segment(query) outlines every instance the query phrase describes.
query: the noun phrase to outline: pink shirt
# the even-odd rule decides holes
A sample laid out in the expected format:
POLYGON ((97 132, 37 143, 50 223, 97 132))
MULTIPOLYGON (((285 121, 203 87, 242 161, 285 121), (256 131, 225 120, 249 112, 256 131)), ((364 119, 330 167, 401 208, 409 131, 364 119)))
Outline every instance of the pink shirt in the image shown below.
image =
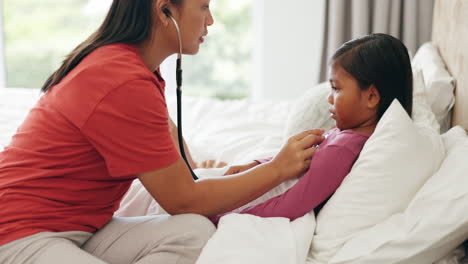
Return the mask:
MULTIPOLYGON (((292 220, 296 219, 317 208, 333 194, 350 171, 365 143, 370 136, 349 130, 345 130, 333 129, 328 132, 328 136, 319 146, 312 159, 309 169, 294 186, 281 195, 272 198, 264 202, 244 209, 238 213, 250 214, 265 217, 286 217, 292 220)), ((210 218, 216 225, 220 218, 226 214, 222 214, 210 218)))

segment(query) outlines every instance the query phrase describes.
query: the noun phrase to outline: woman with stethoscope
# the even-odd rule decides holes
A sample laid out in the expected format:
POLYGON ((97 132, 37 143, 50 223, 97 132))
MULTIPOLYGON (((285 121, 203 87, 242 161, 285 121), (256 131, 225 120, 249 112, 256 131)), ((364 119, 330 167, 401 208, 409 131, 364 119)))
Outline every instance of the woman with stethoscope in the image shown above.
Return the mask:
POLYGON ((194 263, 202 247, 214 231, 213 225, 204 217, 226 212, 249 202, 286 180, 297 177, 308 168, 315 149, 309 147, 322 141, 321 130, 307 131, 292 137, 272 161, 236 175, 215 179, 193 180, 194 175, 181 157, 169 132, 169 119, 164 96, 164 82, 158 70, 162 61, 174 53, 195 54, 213 22, 208 0, 114 0, 107 16, 101 27, 69 55, 58 70, 50 76, 42 88, 43 95, 14 135, 11 142, 0 154, 0 263, 194 263), (157 202, 173 216, 152 216, 129 218, 111 218, 132 181, 138 178, 157 202))

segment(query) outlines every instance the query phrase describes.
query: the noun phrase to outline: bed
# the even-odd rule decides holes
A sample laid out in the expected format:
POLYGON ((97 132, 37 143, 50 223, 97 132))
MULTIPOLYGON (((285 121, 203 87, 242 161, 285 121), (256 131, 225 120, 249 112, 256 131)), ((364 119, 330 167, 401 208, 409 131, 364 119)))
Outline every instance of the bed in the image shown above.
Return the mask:
MULTIPOLYGON (((220 228, 204 249, 198 263, 308 263, 432 263, 443 264, 468 263, 464 258, 466 250, 462 243, 468 238, 468 220, 462 214, 451 215, 462 207, 468 196, 462 189, 447 194, 439 188, 441 195, 435 200, 426 193, 419 191, 407 208, 348 238, 337 247, 329 261, 320 262, 311 255, 313 244, 320 240, 317 236, 320 218, 311 213, 293 222, 281 218, 263 219, 249 216, 231 215, 220 222, 220 228), (438 206, 450 204, 450 208, 442 206, 439 214, 444 214, 443 226, 436 226, 437 218, 431 223, 431 212, 420 210, 417 201, 433 201, 434 212, 438 206), (423 218, 409 230, 401 230, 414 218, 408 218, 409 214, 416 212, 423 218), (423 224, 442 231, 427 232, 423 224), (459 222, 448 222, 453 218, 458 218, 459 222), (454 202, 447 203, 452 197, 454 202)), ((302 97, 295 100, 280 102, 254 102, 248 99, 227 101, 205 98, 184 97, 184 134, 195 161, 211 159, 237 164, 259 158, 274 156, 288 136, 307 128, 310 124, 326 129, 332 128, 333 124, 327 117, 327 103, 321 100, 327 92, 327 84, 313 85, 302 97), (306 114, 306 106, 310 114, 306 114)), ((451 77, 450 82, 455 85, 452 101, 448 100, 448 123, 442 131, 447 139, 453 134, 466 137, 461 130, 468 130, 468 37, 465 33, 468 26, 468 2, 461 0, 435 0, 432 45, 436 47, 451 77)), ((15 130, 40 95, 37 89, 0 89, 0 146, 6 145, 15 130)), ((165 213, 148 195, 136 180, 116 214, 122 216, 165 213)), ((226 168, 212 169, 200 169, 195 172, 202 177, 219 177, 226 168)), ((295 183, 291 182, 277 187, 269 195, 257 199, 254 203, 260 202, 285 191, 295 183)), ((175 99, 169 95, 167 102, 171 116, 175 117, 175 99)), ((455 185, 443 185, 445 189, 455 188, 455 185)), ((434 102, 438 103, 442 97, 436 96, 434 102)), ((448 144, 454 141, 444 140, 448 144)))

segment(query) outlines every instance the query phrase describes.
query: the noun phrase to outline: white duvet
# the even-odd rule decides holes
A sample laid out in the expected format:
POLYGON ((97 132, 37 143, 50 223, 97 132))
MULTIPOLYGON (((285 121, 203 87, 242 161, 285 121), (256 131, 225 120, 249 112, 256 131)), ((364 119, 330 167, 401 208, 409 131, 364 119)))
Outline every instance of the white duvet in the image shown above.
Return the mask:
POLYGON ((276 264, 294 263, 301 264, 305 263, 309 248, 313 235, 315 227, 315 218, 312 212, 292 222, 285 218, 263 218, 251 215, 243 214, 231 214, 221 218, 217 231, 208 242, 202 252, 196 264, 217 264, 221 263, 228 264, 236 264, 240 263, 247 264, 257 264, 261 263, 276 264))

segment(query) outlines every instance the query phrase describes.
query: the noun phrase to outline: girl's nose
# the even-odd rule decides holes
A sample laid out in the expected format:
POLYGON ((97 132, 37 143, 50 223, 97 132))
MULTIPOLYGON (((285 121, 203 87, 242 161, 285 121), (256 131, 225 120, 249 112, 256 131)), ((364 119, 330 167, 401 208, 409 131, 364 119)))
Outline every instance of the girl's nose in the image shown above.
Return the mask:
POLYGON ((328 96, 328 100, 329 104, 333 105, 333 95, 331 91, 328 96))

